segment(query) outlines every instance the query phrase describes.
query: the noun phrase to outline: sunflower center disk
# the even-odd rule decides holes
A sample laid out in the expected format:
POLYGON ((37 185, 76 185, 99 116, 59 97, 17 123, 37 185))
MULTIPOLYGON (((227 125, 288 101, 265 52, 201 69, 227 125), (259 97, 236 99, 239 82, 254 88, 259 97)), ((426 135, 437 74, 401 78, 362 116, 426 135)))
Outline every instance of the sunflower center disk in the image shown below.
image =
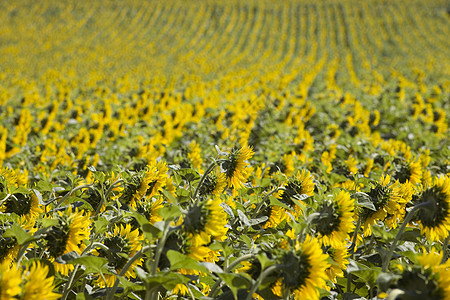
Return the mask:
POLYGON ((421 221, 424 226, 435 227, 441 224, 445 219, 448 214, 449 205, 445 200, 445 194, 442 193, 434 187, 434 188, 429 189, 422 194, 422 202, 428 202, 431 204, 426 206, 419 211, 417 216, 421 221))
POLYGON ((327 204, 325 204, 319 211, 320 215, 315 219, 314 223, 316 226, 317 231, 324 236, 327 235, 331 234, 332 232, 337 230, 341 222, 339 213, 338 212, 333 205, 327 204))

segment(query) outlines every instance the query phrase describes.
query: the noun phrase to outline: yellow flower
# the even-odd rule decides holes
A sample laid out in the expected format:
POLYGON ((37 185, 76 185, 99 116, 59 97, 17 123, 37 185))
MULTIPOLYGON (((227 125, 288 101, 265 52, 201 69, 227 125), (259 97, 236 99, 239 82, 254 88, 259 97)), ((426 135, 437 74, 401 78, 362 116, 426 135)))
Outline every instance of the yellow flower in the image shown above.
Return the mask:
POLYGON ((134 208, 136 208, 136 203, 142 200, 143 197, 152 198, 156 193, 160 191, 162 187, 166 182, 168 178, 167 173, 168 169, 165 162, 157 162, 155 161, 148 165, 143 174, 133 179, 133 181, 140 181, 137 184, 133 182, 128 184, 128 190, 122 194, 121 199, 128 203, 128 204, 134 208), (131 191, 136 188, 135 192, 131 191), (142 179, 137 179, 142 176, 142 179))
POLYGON ((74 213, 71 208, 64 214, 60 211, 57 219, 59 224, 50 227, 46 234, 47 247, 51 257, 56 258, 64 254, 74 251, 80 254, 83 240, 89 239, 91 222, 90 221, 89 215, 84 215, 83 212, 74 211, 74 213))
POLYGON ((419 265, 408 266, 407 268, 400 268, 401 273, 400 277, 390 290, 387 291, 388 296, 399 295, 407 295, 412 299, 439 299, 450 300, 450 262, 441 263, 444 253, 437 252, 433 247, 429 253, 426 253, 425 248, 422 254, 417 257, 419 265))
POLYGON ((335 248, 345 245, 348 241, 350 233, 353 232, 355 226, 353 221, 354 207, 355 206, 353 201, 350 197, 349 193, 345 191, 341 191, 334 199, 333 203, 326 202, 317 210, 318 216, 314 221, 315 226, 318 234, 318 238, 322 243, 323 245, 335 248))
POLYGON ((16 265, 11 265, 11 261, 5 261, 0 264, 0 299, 10 300, 17 299, 16 297, 21 291, 20 283, 22 282, 20 272, 16 265))
POLYGON ((390 175, 381 176, 380 181, 375 183, 367 194, 370 196, 372 202, 375 207, 376 211, 368 210, 368 209, 364 211, 362 216, 363 220, 363 231, 366 236, 371 234, 371 228, 378 220, 386 221, 386 225, 390 228, 394 228, 404 215, 404 210, 406 203, 410 201, 413 193, 413 189, 409 182, 401 184, 397 181, 392 184, 390 183, 391 179, 390 175))
POLYGON ((224 225, 228 224, 227 215, 224 210, 220 205, 222 201, 219 199, 210 199, 210 200, 191 206, 184 218, 183 227, 187 232, 192 234, 195 247, 196 246, 203 245, 209 243, 211 236, 216 240, 222 241, 227 238, 226 234, 229 229, 224 225))
POLYGON ((419 184, 421 183, 422 173, 422 168, 420 159, 415 161, 412 161, 408 163, 404 163, 399 166, 394 175, 394 179, 398 179, 400 183, 404 183, 407 181, 411 182, 414 185, 419 184))
POLYGON ((346 269, 346 268, 349 263, 348 259, 349 255, 346 246, 339 246, 341 247, 333 248, 328 248, 327 252, 333 261, 329 268, 326 271, 329 280, 333 282, 333 283, 337 283, 337 277, 341 278, 345 277, 344 276, 343 270, 346 269))
POLYGON ((180 295, 184 296, 185 295, 189 294, 189 290, 187 286, 184 284, 177 284, 172 291, 173 294, 180 295))
POLYGON ((295 251, 286 252, 281 259, 281 266, 280 277, 272 288, 272 292, 281 298, 285 292, 296 297, 294 299, 319 299, 319 289, 326 287, 326 282, 327 278, 326 271, 330 266, 328 262, 328 255, 324 254, 317 240, 307 236, 305 241, 301 244, 297 243, 295 251))
POLYGON ((225 160, 221 165, 221 167, 226 176, 227 181, 229 186, 231 186, 235 189, 239 189, 246 180, 248 176, 246 168, 249 164, 245 161, 253 156, 254 152, 250 146, 246 146, 239 149, 234 149, 227 155, 225 160))
MULTIPOLYGON (((137 230, 131 230, 131 224, 126 224, 125 226, 121 225, 114 227, 113 233, 107 233, 107 236, 103 242, 103 244, 113 250, 109 251, 105 251, 104 249, 98 249, 95 251, 99 256, 108 258, 108 265, 113 268, 119 273, 131 257, 143 247, 140 242, 142 238, 139 234, 138 228, 137 230)), ((111 287, 114 283, 116 279, 116 275, 104 274, 105 282, 101 276, 97 279, 96 283, 101 287, 111 287)), ((134 278, 136 277, 134 269, 137 266, 142 264, 143 259, 138 259, 130 266, 125 274, 125 277, 130 278, 134 278)))
POLYGON ((222 193, 225 188, 227 184, 227 182, 225 174, 220 172, 217 168, 215 170, 208 174, 199 189, 199 195, 201 196, 205 196, 209 194, 218 196, 222 193))
POLYGON ((450 229, 450 178, 447 176, 435 177, 433 186, 423 191, 416 205, 422 203, 428 202, 429 204, 421 208, 415 216, 414 221, 418 223, 422 233, 425 233, 426 236, 434 241, 444 240, 447 236, 450 229))
POLYGON ((191 162, 192 162, 192 166, 196 169, 201 173, 204 171, 201 169, 203 162, 203 160, 201 156, 201 149, 198 144, 194 141, 192 141, 189 146, 191 151, 187 155, 191 162))
POLYGON ((303 202, 297 198, 302 195, 313 196, 314 192, 315 183, 313 182, 314 178, 308 170, 303 170, 297 172, 296 176, 289 178, 288 183, 284 185, 284 189, 282 194, 280 195, 279 200, 291 208, 295 211, 293 213, 294 217, 298 217, 302 211, 302 207, 298 204, 303 202), (291 199, 295 199, 299 202, 295 202, 291 199))
POLYGON ((344 162, 346 162, 348 169, 351 175, 355 175, 358 171, 357 167, 356 169, 357 161, 353 156, 351 156, 344 162))
POLYGON ((55 277, 47 277, 49 271, 48 266, 42 264, 38 262, 34 262, 31 266, 26 269, 24 273, 24 280, 26 281, 21 299, 27 300, 42 299, 48 299, 48 300, 60 298, 61 295, 53 292, 55 287, 53 283, 55 277))
POLYGON ((0 207, 0 211, 6 213, 13 213, 17 214, 20 218, 19 222, 24 229, 31 229, 35 225, 35 221, 43 211, 43 210, 35 193, 31 192, 30 194, 24 194, 20 193, 12 194, 0 207))

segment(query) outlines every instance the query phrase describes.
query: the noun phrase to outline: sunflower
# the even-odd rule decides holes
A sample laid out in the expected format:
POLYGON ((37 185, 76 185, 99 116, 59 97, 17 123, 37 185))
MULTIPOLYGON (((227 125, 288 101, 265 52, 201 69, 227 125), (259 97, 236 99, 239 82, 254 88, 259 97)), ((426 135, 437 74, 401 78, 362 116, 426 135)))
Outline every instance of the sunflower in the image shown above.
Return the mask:
POLYGON ((21 291, 20 285, 22 281, 20 271, 15 265, 11 265, 11 261, 5 261, 0 264, 0 299, 10 300, 17 299, 16 297, 21 291))
POLYGON ((199 171, 201 173, 204 171, 201 169, 203 162, 203 160, 201 156, 201 149, 198 144, 194 141, 192 141, 189 145, 190 151, 187 155, 191 162, 193 167, 199 171))
MULTIPOLYGON (((179 252, 192 258, 200 262, 210 262, 214 263, 218 260, 217 258, 218 252, 212 250, 203 244, 203 239, 195 239, 194 235, 185 231, 186 230, 181 230, 175 232, 169 236, 164 246, 163 255, 162 255, 158 266, 160 270, 170 267, 170 262, 167 256, 167 251, 172 250, 179 252)), ((198 275, 201 273, 197 270, 180 268, 182 269, 176 270, 180 273, 186 275, 198 275)))
POLYGON ((328 262, 328 255, 324 254, 317 240, 307 236, 305 241, 301 244, 297 243, 295 250, 286 252, 281 258, 279 276, 280 277, 272 288, 272 292, 277 296, 282 297, 286 294, 291 295, 293 294, 296 299, 319 299, 319 289, 326 287, 326 282, 327 278, 326 271, 330 266, 328 262))
MULTIPOLYGON (((58 224, 52 226, 47 230, 45 238, 51 261, 52 260, 67 253, 74 251, 80 254, 84 246, 83 242, 85 239, 89 239, 91 222, 89 216, 77 211, 77 210, 74 211, 70 208, 65 214, 58 212, 59 213, 56 218, 58 224)), ((73 265, 64 265, 55 262, 54 264, 58 272, 66 276, 70 270, 73 269, 73 265)))
POLYGON ((323 165, 327 167, 326 172, 330 174, 333 169, 332 163, 336 156, 337 146, 336 144, 332 144, 329 151, 324 151, 321 156, 321 161, 323 165))
POLYGON ((180 295, 184 296, 188 294, 189 294, 189 290, 187 286, 184 284, 176 284, 176 285, 172 291, 172 293, 176 295, 180 295))
POLYGON ((414 185, 421 183, 422 173, 421 161, 416 159, 416 161, 412 161, 408 163, 404 162, 399 165, 396 169, 394 176, 393 175, 394 179, 399 180, 399 182, 403 184, 407 181, 411 182, 414 185))
POLYGON ((349 255, 346 246, 340 246, 336 248, 328 248, 326 252, 330 257, 333 261, 329 268, 326 269, 326 273, 330 281, 337 284, 337 277, 341 278, 345 277, 344 276, 343 270, 346 269, 349 263, 348 259, 349 255))
POLYGON ((298 172, 295 176, 288 179, 288 183, 284 185, 282 194, 281 192, 279 198, 280 201, 294 210, 293 214, 296 218, 302 213, 302 207, 298 204, 303 204, 299 197, 302 195, 313 196, 314 192, 315 183, 313 182, 314 178, 309 171, 303 170, 298 172), (296 199, 298 201, 293 201, 292 199, 296 199))
POLYGON ((285 220, 287 219, 287 213, 286 215, 287 210, 284 208, 276 205, 271 205, 266 208, 268 219, 263 225, 264 230, 265 229, 270 228, 275 228, 279 225, 285 220))
POLYGON ((284 154, 281 161, 275 162, 277 163, 272 164, 268 172, 269 174, 270 175, 275 173, 280 172, 287 176, 292 176, 295 170, 294 163, 294 155, 290 154, 284 154))
POLYGON ((20 218, 19 222, 24 229, 29 229, 33 228, 35 221, 43 211, 43 210, 35 193, 31 192, 30 194, 26 194, 18 193, 13 194, 5 201, 4 201, 0 207, 0 211, 4 213, 13 213, 17 214, 20 218))
POLYGON ((446 238, 450 229, 450 178, 447 176, 435 177, 433 186, 421 192, 421 194, 415 204, 425 203, 428 202, 429 204, 421 208, 412 220, 418 223, 422 233, 425 233, 426 236, 434 241, 442 240, 446 238))
POLYGON ((404 215, 404 210, 406 203, 410 201, 413 193, 412 186, 407 182, 404 184, 400 184, 398 180, 391 185, 391 178, 389 175, 381 176, 381 177, 379 182, 375 182, 368 194, 376 210, 376 211, 367 209, 362 212, 363 230, 365 236, 370 235, 372 231, 372 227, 378 220, 385 221, 389 228, 395 228, 404 215))
POLYGON ((208 174, 199 189, 199 194, 200 196, 204 196, 209 195, 209 194, 219 196, 225 188, 227 184, 226 177, 224 173, 222 173, 217 169, 215 169, 215 170, 208 174))
POLYGON ((3 237, 3 233, 6 231, 7 227, 6 228, 4 224, 0 226, 0 262, 5 261, 13 261, 17 254, 19 249, 19 246, 15 237, 3 237))
POLYGON ((345 162, 351 176, 352 175, 356 175, 358 171, 357 166, 356 168, 357 162, 357 160, 352 156, 350 156, 345 162))
POLYGON ((154 162, 150 164, 142 171, 136 176, 126 183, 126 186, 120 198, 124 202, 135 208, 137 203, 144 197, 151 198, 158 192, 160 191, 162 187, 166 182, 168 178, 167 172, 168 170, 167 166, 165 162, 158 162, 154 161, 154 162))
MULTIPOLYGON (((14 170, 6 167, 0 167, 0 179, 6 180, 8 184, 16 187, 19 186, 23 186, 27 184, 28 173, 29 172, 25 171, 22 172, 18 170, 14 170)), ((2 187, 3 183, 0 182, 0 190, 2 190, 5 186, 2 187)))
POLYGON ((249 165, 246 161, 251 158, 254 154, 254 152, 250 146, 246 146, 239 149, 234 149, 229 153, 221 164, 221 169, 225 174, 227 181, 228 185, 234 187, 232 188, 237 189, 242 186, 248 176, 248 174, 245 168, 249 165))
POLYGON ((430 253, 423 252, 423 254, 417 258, 419 265, 409 266, 405 269, 400 265, 400 269, 402 272, 399 278, 391 287, 387 292, 388 296, 395 294, 399 296, 399 299, 425 299, 448 300, 450 299, 450 263, 448 262, 441 264, 443 253, 439 253, 433 248, 430 253))
POLYGON ((27 300, 40 299, 45 299, 49 300, 53 299, 57 299, 61 297, 61 295, 53 292, 54 288, 54 276, 48 277, 49 267, 38 262, 34 262, 31 267, 27 267, 23 274, 25 283, 21 297, 21 299, 27 300))
POLYGON ((226 234, 228 230, 226 226, 227 222, 227 215, 221 205, 221 199, 211 199, 207 201, 192 205, 188 210, 183 219, 183 229, 192 235, 192 240, 195 246, 203 245, 210 243, 210 236, 215 240, 223 241, 227 238, 226 234))
POLYGON ((341 191, 334 199, 332 202, 326 201, 317 209, 318 217, 314 219, 313 223, 314 223, 319 239, 323 245, 335 248, 344 245, 348 241, 349 235, 354 229, 353 217, 355 204, 351 199, 349 193, 345 191, 341 191))
MULTIPOLYGON (((108 259, 108 267, 117 273, 119 273, 131 257, 142 248, 140 241, 142 238, 139 234, 138 230, 132 230, 132 229, 130 224, 116 226, 115 224, 113 233, 107 233, 107 236, 103 242, 104 245, 109 248, 108 252, 101 248, 96 250, 98 256, 105 257, 108 259)), ((104 280, 100 276, 96 282, 101 287, 112 287, 116 279, 116 275, 104 274, 104 280)), ((134 270, 135 266, 141 265, 143 260, 139 259, 132 264, 125 274, 125 277, 130 278, 135 278, 136 276, 134 270)))

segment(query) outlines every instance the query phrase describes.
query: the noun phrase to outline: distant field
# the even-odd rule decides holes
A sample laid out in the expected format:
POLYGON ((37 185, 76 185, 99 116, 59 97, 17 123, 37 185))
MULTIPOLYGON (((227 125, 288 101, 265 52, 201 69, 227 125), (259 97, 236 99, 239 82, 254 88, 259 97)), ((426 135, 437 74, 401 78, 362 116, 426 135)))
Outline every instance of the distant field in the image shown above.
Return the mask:
POLYGON ((450 224, 450 38, 450 7, 447 1, 307 1, 297 0, 275 1, 192 1, 19 1, 0 1, 0 299, 231 299, 382 299, 450 299, 450 266, 447 261, 450 224))

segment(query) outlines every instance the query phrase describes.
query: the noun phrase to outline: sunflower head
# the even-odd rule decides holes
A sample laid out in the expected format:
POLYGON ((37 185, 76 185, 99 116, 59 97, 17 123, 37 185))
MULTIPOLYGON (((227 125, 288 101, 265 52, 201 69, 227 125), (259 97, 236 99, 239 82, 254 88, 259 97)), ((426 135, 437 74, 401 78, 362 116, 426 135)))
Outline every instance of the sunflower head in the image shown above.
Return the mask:
POLYGON ((2 205, 0 208, 0 211, 3 211, 5 213, 14 213, 21 217, 25 216, 28 218, 36 219, 43 210, 40 206, 38 199, 34 193, 27 194, 19 193, 15 193, 10 196, 2 205))
POLYGON ((321 240, 324 245, 335 247, 341 246, 347 243, 350 233, 354 230, 353 218, 354 204, 350 197, 349 193, 345 191, 341 191, 334 199, 333 201, 324 201, 317 211, 318 215, 313 221, 313 223, 319 236, 319 240, 321 240))
POLYGON ((414 161, 407 163, 408 162, 403 162, 399 164, 396 168, 395 174, 393 175, 394 179, 399 180, 399 182, 403 184, 407 181, 411 182, 413 184, 418 184, 421 182, 422 174, 422 169, 420 160, 416 160, 418 161, 414 161))
MULTIPOLYGON (((108 267, 112 269, 113 271, 118 272, 123 268, 128 261, 136 252, 140 250, 141 246, 140 240, 142 239, 137 229, 132 230, 130 223, 125 225, 115 225, 114 229, 112 233, 108 233, 106 238, 104 239, 103 244, 108 247, 108 251, 102 248, 96 250, 99 256, 104 257, 108 259, 108 267)), ((97 280, 97 284, 103 287, 106 286, 112 286, 116 280, 114 275, 105 274, 104 277, 106 282, 99 278, 97 280)), ((135 277, 134 267, 142 263, 142 259, 135 261, 125 274, 126 277, 135 277)))
POLYGON ((404 206, 411 198, 410 183, 400 184, 398 180, 391 184, 391 178, 388 174, 380 178, 379 182, 375 182, 367 193, 371 201, 375 208, 375 211, 367 209, 363 210, 362 215, 363 221, 364 235, 370 235, 372 226, 378 221, 386 221, 386 222, 390 228, 396 227, 394 223, 400 220, 404 214, 404 206))
POLYGON ((69 224, 65 218, 58 216, 57 218, 58 224, 52 226, 47 230, 46 235, 44 239, 47 241, 47 245, 50 256, 54 258, 58 257, 66 253, 67 242, 68 240, 68 235, 70 228, 69 224))
POLYGON ((75 250, 77 253, 81 253, 81 248, 84 246, 82 242, 86 239, 88 239, 90 234, 90 228, 91 224, 89 216, 82 212, 74 211, 71 208, 64 214, 60 212, 56 217, 57 224, 48 228, 44 239, 46 240, 49 253, 52 258, 56 258, 64 254, 75 250))
POLYGON ((286 252, 281 256, 280 265, 279 278, 272 289, 273 294, 281 297, 285 294, 289 295, 294 294, 296 299, 318 299, 319 295, 319 289, 325 287, 327 277, 326 270, 330 265, 327 261, 328 255, 324 254, 317 240, 307 237, 305 241, 301 244, 297 244, 296 249, 286 252))
POLYGON ((422 254, 417 257, 419 264, 413 266, 409 266, 405 269, 401 268, 402 272, 396 281, 391 284, 391 289, 387 291, 389 295, 394 293, 398 295, 395 299, 442 299, 442 300, 450 298, 450 266, 449 262, 441 264, 443 254, 438 252, 433 248, 429 254, 424 250, 422 254))
POLYGON ((18 246, 19 246, 15 237, 4 237, 3 234, 6 230, 7 229, 4 225, 0 225, 0 262, 4 261, 12 261, 15 254, 18 250, 18 246))
POLYGON ((20 271, 16 265, 12 265, 10 261, 4 261, 0 263, 0 299, 14 299, 21 293, 21 289, 20 285, 22 281, 20 271))
POLYGON ((45 265, 38 262, 34 262, 31 266, 28 266, 24 272, 25 282, 24 288, 23 290, 22 299, 59 299, 62 295, 52 292, 55 288, 54 283, 54 276, 48 276, 49 270, 48 266, 45 265))
POLYGON ((199 190, 199 195, 201 196, 214 195, 219 195, 225 188, 227 184, 226 178, 225 174, 220 172, 216 169, 216 170, 207 175, 203 183, 200 187, 199 190))
POLYGON ((420 228, 425 235, 435 241, 442 240, 446 238, 450 229, 450 178, 448 176, 435 178, 433 186, 423 191, 415 204, 423 203, 427 203, 429 204, 421 208, 415 216, 414 220, 419 223, 420 228))
POLYGON ((225 175, 229 186, 231 186, 235 189, 237 189, 245 182, 248 175, 246 169, 248 165, 247 160, 253 156, 254 152, 250 146, 244 146, 246 147, 236 148, 232 149, 226 156, 220 166, 222 171, 225 175))
POLYGON ((313 181, 313 178, 309 171, 302 170, 302 172, 298 171, 296 176, 290 178, 285 186, 280 198, 278 199, 282 202, 292 208, 294 208, 298 205, 291 199, 298 199, 300 195, 305 195, 312 196, 314 192, 315 185, 313 181))
POLYGON ((220 207, 221 201, 218 199, 211 199, 205 202, 196 203, 189 208, 183 219, 183 227, 186 232, 193 235, 195 240, 199 239, 201 242, 193 244, 198 245, 209 242, 210 236, 217 240, 225 240, 228 228, 224 227, 227 223, 227 215, 221 206, 220 207))

